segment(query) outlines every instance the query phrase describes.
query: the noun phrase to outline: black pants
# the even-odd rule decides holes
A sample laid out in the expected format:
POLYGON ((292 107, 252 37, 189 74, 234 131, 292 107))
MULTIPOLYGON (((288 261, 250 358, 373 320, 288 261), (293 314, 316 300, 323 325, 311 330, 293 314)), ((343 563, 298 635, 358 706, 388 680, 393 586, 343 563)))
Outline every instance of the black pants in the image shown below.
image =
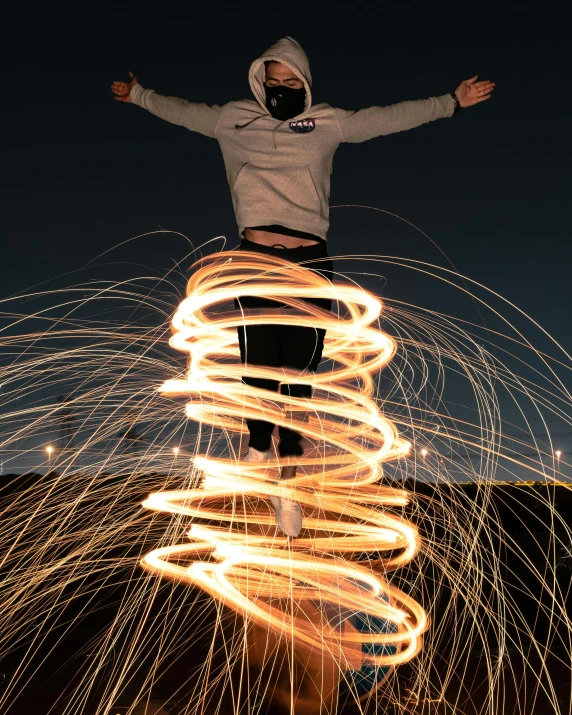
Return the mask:
MULTIPOLYGON (((256 324, 238 327, 238 336, 242 363, 270 367, 280 367, 315 372, 321 360, 326 330, 296 325, 256 324)), ((294 263, 302 263, 310 270, 316 271, 331 281, 333 267, 328 257, 325 242, 293 249, 274 248, 243 239, 239 249, 273 255, 294 263)), ((250 435, 249 446, 261 451, 269 450, 274 424, 258 420, 247 420, 250 435)), ((279 454, 283 457, 303 454, 300 434, 285 427, 279 427, 279 454)), ((234 301, 237 308, 253 308, 280 307, 281 303, 268 298, 244 296, 234 301)), ((308 385, 280 384, 280 394, 309 399, 313 389, 308 385)), ((279 385, 278 381, 245 376, 243 383, 277 393, 279 385)), ((331 309, 331 299, 307 299, 308 302, 327 310, 331 309)))

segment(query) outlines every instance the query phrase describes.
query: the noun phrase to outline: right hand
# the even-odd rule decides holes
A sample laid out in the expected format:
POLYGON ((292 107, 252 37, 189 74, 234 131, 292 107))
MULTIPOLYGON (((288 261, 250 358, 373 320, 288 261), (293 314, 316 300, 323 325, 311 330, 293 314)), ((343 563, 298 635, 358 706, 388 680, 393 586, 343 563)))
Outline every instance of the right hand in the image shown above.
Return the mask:
POLYGON ((130 94, 131 90, 138 82, 137 77, 129 70, 129 74, 131 78, 130 82, 124 82, 116 81, 111 84, 111 89, 114 94, 114 99, 123 102, 130 102, 130 94))

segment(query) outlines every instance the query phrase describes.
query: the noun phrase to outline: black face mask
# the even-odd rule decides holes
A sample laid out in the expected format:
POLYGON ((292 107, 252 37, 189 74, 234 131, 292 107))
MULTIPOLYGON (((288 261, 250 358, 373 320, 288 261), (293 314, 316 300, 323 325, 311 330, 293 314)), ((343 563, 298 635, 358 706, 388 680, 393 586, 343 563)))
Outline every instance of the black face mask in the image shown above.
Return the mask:
POLYGON ((265 86, 266 98, 266 106, 272 116, 276 119, 283 121, 294 117, 302 113, 305 109, 306 93, 305 88, 296 89, 285 86, 276 85, 271 87, 265 86))

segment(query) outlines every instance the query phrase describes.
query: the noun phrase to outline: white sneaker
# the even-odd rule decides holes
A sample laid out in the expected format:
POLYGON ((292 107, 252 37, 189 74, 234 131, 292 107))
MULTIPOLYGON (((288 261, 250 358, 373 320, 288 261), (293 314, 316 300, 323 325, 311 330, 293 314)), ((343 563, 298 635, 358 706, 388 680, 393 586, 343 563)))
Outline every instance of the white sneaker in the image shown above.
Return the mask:
MULTIPOLYGON (((276 522, 281 531, 287 536, 292 537, 296 537, 300 534, 302 527, 302 514, 300 506, 296 501, 285 497, 274 498, 278 502, 275 506, 276 510, 276 522)), ((280 478, 281 477, 280 483, 283 484, 287 481, 294 478, 296 473, 296 466, 292 465, 286 465, 281 468, 280 478)))
MULTIPOLYGON (((302 515, 300 506, 297 502, 285 497, 278 497, 274 495, 268 495, 276 513, 276 522, 281 531, 287 536, 292 537, 296 537, 300 534, 302 527, 302 515)), ((260 451, 250 446, 248 453, 242 461, 249 462, 261 462, 268 461, 272 456, 271 450, 264 451, 260 451)), ((289 470, 293 472, 291 476, 295 475, 295 468, 291 467, 283 467, 282 472, 289 470)))
POLYGON ((275 510, 276 514, 276 520, 278 524, 278 513, 280 509, 280 497, 278 497, 274 495, 268 495, 269 498, 275 510))
POLYGON ((248 462, 260 462, 267 461, 271 458, 272 454, 271 450, 264 451, 260 451, 252 447, 249 447, 248 454, 244 457, 243 461, 248 462))
MULTIPOLYGON (((271 450, 264 451, 260 451, 250 446, 249 449, 248 454, 244 457, 243 462, 261 462, 268 461, 272 456, 271 450)), ((269 498, 276 512, 278 512, 280 505, 280 498, 269 494, 269 498)))
POLYGON ((281 531, 288 537, 298 537, 302 529, 302 514, 300 506, 296 501, 285 497, 281 497, 277 499, 278 503, 276 510, 276 522, 281 531))

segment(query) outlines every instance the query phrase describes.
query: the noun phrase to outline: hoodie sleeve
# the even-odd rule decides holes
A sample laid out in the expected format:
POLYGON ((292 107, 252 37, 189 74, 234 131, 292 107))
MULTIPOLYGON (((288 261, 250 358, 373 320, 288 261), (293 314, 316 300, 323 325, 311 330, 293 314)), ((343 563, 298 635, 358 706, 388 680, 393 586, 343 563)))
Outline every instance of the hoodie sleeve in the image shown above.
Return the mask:
POLYGON ((342 135, 342 142, 356 143, 365 141, 380 136, 411 129, 439 118, 452 117, 454 110, 454 101, 450 93, 436 97, 430 97, 426 99, 399 102, 391 105, 380 107, 376 106, 356 111, 350 111, 336 108, 334 110, 339 123, 342 135))
POLYGON ((192 103, 177 97, 169 97, 158 94, 153 90, 145 89, 138 84, 132 88, 130 95, 130 101, 134 104, 169 122, 186 128, 212 138, 215 136, 216 127, 224 108, 215 104, 211 106, 204 103, 192 103))

